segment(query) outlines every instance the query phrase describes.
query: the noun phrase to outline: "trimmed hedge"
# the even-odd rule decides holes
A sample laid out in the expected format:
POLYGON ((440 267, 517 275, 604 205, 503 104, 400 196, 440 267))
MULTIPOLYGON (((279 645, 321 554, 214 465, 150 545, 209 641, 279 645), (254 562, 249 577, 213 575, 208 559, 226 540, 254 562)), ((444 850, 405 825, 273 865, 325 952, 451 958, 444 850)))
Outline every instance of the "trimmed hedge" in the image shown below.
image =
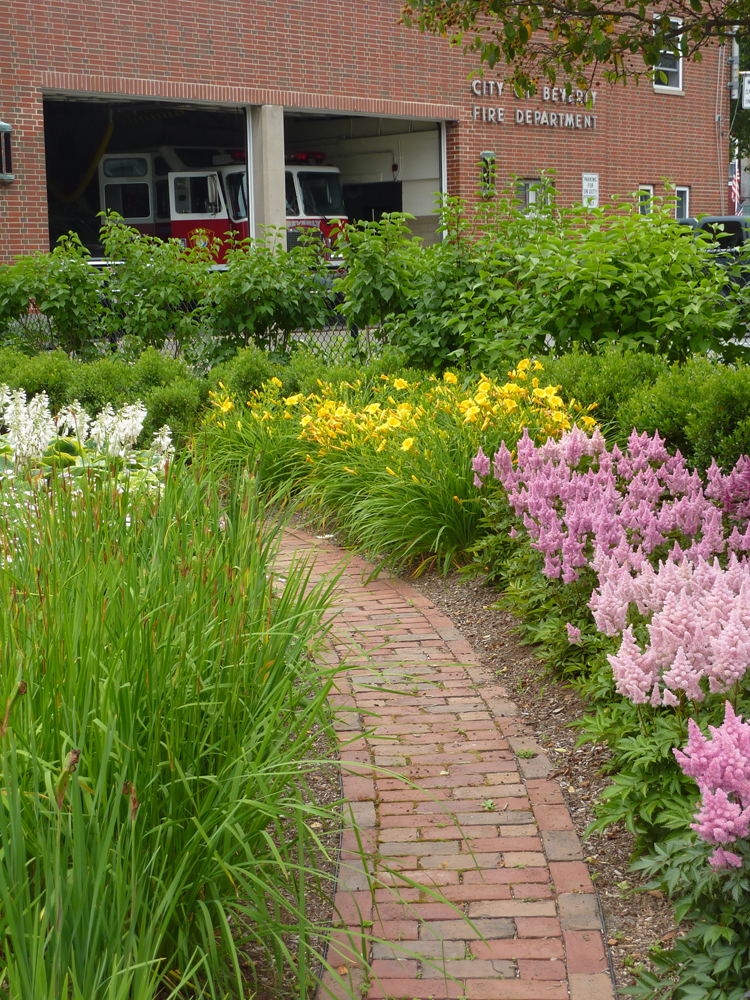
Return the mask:
POLYGON ((750 366, 740 363, 729 365, 701 356, 694 357, 682 364, 669 365, 657 355, 608 348, 599 354, 572 353, 557 359, 541 358, 550 381, 560 383, 566 396, 574 396, 584 404, 598 403, 595 414, 611 437, 623 443, 634 428, 652 434, 657 429, 671 450, 679 449, 692 466, 705 470, 713 459, 724 468, 732 467, 742 454, 750 454, 750 366))

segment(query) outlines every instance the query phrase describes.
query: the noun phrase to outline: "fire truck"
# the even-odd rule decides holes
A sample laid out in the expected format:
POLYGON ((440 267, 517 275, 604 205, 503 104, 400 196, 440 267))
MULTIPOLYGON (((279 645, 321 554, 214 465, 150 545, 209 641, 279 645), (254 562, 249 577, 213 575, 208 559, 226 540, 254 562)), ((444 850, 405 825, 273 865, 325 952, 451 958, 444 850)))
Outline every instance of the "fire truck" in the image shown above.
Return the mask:
MULTIPOLYGON (((126 223, 143 233, 165 239, 176 238, 186 246, 216 244, 217 262, 222 263, 227 240, 243 240, 249 236, 248 185, 244 150, 162 147, 156 151, 104 154, 98 168, 101 209, 117 212, 126 223)), ((299 152, 286 156, 285 177, 287 249, 295 244, 304 230, 316 231, 329 254, 342 224, 347 221, 339 169, 322 165, 326 154, 299 152)))

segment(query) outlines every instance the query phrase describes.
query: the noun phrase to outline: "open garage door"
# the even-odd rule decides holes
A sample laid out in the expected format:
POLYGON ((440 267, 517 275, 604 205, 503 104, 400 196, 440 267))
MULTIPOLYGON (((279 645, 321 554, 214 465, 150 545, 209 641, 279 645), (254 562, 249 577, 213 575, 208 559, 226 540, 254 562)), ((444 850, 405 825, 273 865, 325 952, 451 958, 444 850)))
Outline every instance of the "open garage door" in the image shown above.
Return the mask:
POLYGON ((413 119, 328 115, 288 111, 284 114, 285 146, 288 163, 296 156, 322 154, 325 165, 339 169, 346 217, 353 221, 377 219, 385 212, 400 211, 416 216, 409 228, 429 243, 438 240, 438 217, 435 213, 435 200, 443 189, 442 168, 442 129, 438 122, 413 119))
POLYGON ((44 98, 44 117, 50 241, 53 248, 58 237, 73 230, 95 257, 101 253, 98 213, 108 208, 116 211, 142 232, 164 238, 175 237, 189 241, 191 233, 214 231, 219 239, 231 231, 241 239, 248 234, 248 190, 252 190, 247 173, 247 123, 244 109, 187 105, 153 101, 121 101, 61 96, 44 98))

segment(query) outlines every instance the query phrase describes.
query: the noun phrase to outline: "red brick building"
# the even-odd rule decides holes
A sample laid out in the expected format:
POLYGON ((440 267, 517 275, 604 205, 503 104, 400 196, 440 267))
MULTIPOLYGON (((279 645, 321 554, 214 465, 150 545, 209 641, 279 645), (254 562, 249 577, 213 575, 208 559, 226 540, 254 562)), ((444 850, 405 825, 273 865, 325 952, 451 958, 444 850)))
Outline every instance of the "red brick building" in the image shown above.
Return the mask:
POLYGON ((598 196, 599 202, 643 187, 660 195, 665 177, 679 186, 679 212, 727 212, 728 113, 726 51, 714 46, 700 64, 672 65, 666 86, 593 84, 590 104, 550 87, 532 98, 516 98, 498 70, 470 80, 475 64, 442 40, 399 25, 399 0, 245 0, 148 3, 143 0, 14 0, 0 39, 0 119, 11 127, 12 179, 0 180, 0 259, 49 247, 49 240, 84 218, 89 228, 99 207, 96 169, 102 153, 172 146, 240 146, 248 152, 252 223, 284 224, 283 183, 284 151, 319 148, 339 168, 354 217, 400 207, 416 216, 415 230, 433 232, 432 203, 437 190, 474 198, 480 181, 480 153, 494 154, 499 182, 512 173, 531 183, 552 168, 561 199, 568 203, 598 196))

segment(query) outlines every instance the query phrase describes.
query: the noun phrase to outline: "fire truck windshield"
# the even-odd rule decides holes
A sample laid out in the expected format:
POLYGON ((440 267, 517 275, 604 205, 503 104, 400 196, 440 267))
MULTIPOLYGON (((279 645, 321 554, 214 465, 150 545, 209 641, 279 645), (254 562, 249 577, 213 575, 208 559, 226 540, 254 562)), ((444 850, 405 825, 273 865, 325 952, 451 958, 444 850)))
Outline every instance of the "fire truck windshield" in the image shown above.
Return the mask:
POLYGON ((328 217, 345 215, 342 187, 339 174, 332 171, 300 171, 298 176, 303 197, 304 211, 306 215, 328 217))
POLYGON ((236 221, 242 220, 247 218, 247 174, 245 170, 229 173, 225 178, 231 217, 236 221))

